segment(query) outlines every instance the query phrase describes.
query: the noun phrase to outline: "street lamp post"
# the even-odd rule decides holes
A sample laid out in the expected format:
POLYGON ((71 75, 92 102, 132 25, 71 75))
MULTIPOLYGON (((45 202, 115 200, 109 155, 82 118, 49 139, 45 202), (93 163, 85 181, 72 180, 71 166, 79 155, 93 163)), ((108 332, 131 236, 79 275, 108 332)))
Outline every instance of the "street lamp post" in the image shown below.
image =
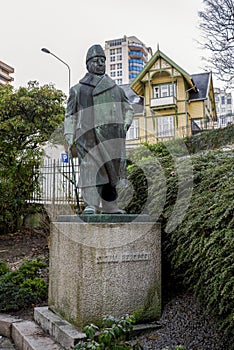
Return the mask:
POLYGON ((64 64, 65 64, 68 69, 68 79, 69 89, 70 91, 71 79, 71 70, 69 65, 60 58, 53 53, 49 50, 46 48, 42 48, 41 51, 43 51, 45 53, 50 54, 56 58, 57 59, 64 64))
MULTIPOLYGON (((76 183, 76 178, 74 165, 72 153, 72 148, 70 148, 70 157, 69 157, 71 161, 72 169, 73 180, 75 192, 76 200, 77 201, 78 215, 80 212, 79 197, 77 184, 76 183)), ((68 80, 69 86, 69 90, 70 92, 71 78, 71 70, 69 65, 60 58, 51 52, 46 48, 42 48, 41 51, 45 53, 50 54, 56 58, 57 59, 64 64, 65 64, 68 69, 69 76, 68 80)), ((69 167, 69 180, 70 178, 70 165, 69 167)), ((69 183, 69 193, 70 191, 70 181, 69 183)))

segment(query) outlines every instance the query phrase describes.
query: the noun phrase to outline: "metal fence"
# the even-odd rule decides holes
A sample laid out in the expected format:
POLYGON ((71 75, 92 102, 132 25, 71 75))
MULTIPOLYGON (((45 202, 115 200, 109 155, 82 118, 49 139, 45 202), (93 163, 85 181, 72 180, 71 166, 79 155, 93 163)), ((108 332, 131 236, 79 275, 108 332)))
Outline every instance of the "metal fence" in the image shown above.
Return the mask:
MULTIPOLYGON (((42 164, 40 168, 40 172, 39 179, 40 189, 39 193, 34 193, 30 201, 31 202, 45 204, 50 204, 54 205, 59 204, 72 204, 76 205, 75 188, 74 183, 74 179, 72 171, 71 161, 63 162, 59 159, 45 159, 42 164)), ((76 182, 78 184, 79 174, 78 158, 73 158, 75 174, 76 182)))

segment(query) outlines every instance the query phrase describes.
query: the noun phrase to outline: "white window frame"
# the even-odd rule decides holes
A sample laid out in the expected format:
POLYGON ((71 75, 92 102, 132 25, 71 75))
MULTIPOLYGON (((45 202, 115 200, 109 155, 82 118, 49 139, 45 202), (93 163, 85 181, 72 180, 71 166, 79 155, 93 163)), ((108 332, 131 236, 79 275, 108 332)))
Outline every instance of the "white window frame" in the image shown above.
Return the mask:
POLYGON ((126 140, 131 140, 138 139, 139 137, 139 119, 133 119, 132 123, 126 135, 126 140))
POLYGON ((153 87, 153 98, 157 99, 166 97, 175 96, 176 96, 176 84, 174 83, 168 83, 164 84, 156 85, 153 87))
POLYGON ((158 137, 161 138, 170 137, 174 137, 175 133, 174 116, 162 116, 157 118, 158 132, 158 137))
POLYGON ((158 99, 159 97, 160 99, 160 91, 159 86, 155 86, 154 89, 154 98, 158 99))
POLYGON ((162 99, 164 97, 169 97, 169 91, 168 87, 169 87, 166 83, 165 85, 161 85, 160 90, 162 99))

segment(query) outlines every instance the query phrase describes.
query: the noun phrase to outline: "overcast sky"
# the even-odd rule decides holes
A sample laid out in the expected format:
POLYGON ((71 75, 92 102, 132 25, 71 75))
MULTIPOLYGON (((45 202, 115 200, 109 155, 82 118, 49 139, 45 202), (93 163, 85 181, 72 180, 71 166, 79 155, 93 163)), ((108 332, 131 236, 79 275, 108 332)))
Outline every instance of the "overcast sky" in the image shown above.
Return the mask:
POLYGON ((159 43, 160 50, 168 56, 190 74, 203 72, 205 63, 201 58, 204 53, 198 46, 197 41, 201 35, 198 25, 198 11, 202 9, 202 0, 98 0, 2 0, 0 9, 1 13, 0 28, 1 39, 0 44, 0 59, 15 68, 15 87, 26 86, 29 80, 37 80, 41 84, 53 82, 56 88, 61 89, 66 93, 68 92, 68 69, 52 56, 41 52, 41 48, 45 47, 69 64, 71 68, 71 82, 73 86, 86 72, 85 61, 86 52, 91 45, 99 43, 104 46, 105 40, 121 38, 125 35, 129 36, 135 35, 155 52, 159 43))

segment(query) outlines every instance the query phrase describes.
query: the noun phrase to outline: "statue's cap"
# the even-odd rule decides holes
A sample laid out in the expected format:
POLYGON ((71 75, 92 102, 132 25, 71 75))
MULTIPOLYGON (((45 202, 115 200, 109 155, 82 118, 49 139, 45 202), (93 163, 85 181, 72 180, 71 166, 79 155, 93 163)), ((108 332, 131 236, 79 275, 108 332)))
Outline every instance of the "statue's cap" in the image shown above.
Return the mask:
POLYGON ((102 49, 101 45, 97 44, 92 46, 88 49, 88 50, 86 58, 86 63, 92 58, 97 56, 106 58, 103 48, 102 49))

